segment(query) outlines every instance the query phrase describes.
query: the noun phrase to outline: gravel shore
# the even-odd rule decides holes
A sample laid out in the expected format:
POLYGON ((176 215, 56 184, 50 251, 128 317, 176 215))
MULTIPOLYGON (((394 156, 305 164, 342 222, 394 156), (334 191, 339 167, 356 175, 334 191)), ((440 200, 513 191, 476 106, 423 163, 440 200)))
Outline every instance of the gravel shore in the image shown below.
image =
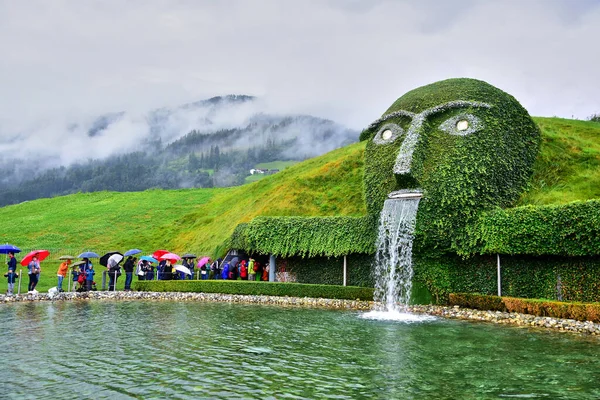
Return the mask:
MULTIPOLYGON (((328 299, 249 295, 241 295, 202 293, 163 292, 149 292, 119 291, 115 292, 97 291, 80 293, 62 293, 51 296, 46 293, 17 295, 13 296, 0 295, 0 303, 6 303, 52 301, 112 300, 151 300, 219 302, 309 307, 366 311, 371 310, 374 306, 374 302, 370 301, 328 299)), ((416 305, 408 307, 408 311, 420 314, 426 314, 445 318, 467 320, 527 327, 548 329, 557 331, 577 333, 600 336, 600 324, 588 321, 584 322, 570 319, 562 319, 524 314, 493 311, 485 311, 462 308, 455 306, 416 305)))

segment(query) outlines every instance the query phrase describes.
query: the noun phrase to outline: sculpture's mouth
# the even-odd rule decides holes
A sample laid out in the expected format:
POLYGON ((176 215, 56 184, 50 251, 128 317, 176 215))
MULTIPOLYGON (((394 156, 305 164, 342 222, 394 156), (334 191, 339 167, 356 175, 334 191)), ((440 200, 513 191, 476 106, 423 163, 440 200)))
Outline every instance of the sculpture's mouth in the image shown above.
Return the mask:
POLYGON ((415 199, 420 198, 424 195, 420 189, 402 189, 400 190, 394 191, 388 194, 388 199, 415 199))

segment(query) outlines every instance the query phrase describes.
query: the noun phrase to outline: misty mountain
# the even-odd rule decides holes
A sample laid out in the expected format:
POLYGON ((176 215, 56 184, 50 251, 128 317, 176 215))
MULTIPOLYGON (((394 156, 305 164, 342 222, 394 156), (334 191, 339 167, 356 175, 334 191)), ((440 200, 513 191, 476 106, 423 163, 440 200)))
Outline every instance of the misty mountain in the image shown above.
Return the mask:
POLYGON ((354 142, 358 139, 358 132, 346 128, 332 121, 307 115, 282 115, 269 113, 263 103, 254 97, 242 95, 219 96, 171 108, 162 108, 139 114, 122 111, 68 121, 58 119, 44 124, 34 124, 12 136, 12 141, 0 144, 0 206, 34 199, 74 193, 106 190, 125 191, 138 191, 153 188, 220 187, 242 184, 250 169, 258 163, 282 160, 304 160, 354 142))

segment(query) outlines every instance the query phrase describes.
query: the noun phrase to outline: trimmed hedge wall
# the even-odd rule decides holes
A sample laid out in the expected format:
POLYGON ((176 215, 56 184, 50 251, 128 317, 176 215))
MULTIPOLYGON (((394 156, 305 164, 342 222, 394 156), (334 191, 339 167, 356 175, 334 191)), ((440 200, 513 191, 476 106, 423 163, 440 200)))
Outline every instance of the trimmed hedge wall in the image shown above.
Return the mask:
MULTIPOLYGON (((296 257, 292 257, 284 260, 277 260, 278 266, 281 262, 286 264, 286 271, 296 274, 299 283, 343 285, 343 257, 333 257, 329 258, 323 257, 306 258, 296 257)), ((351 254, 347 256, 347 284, 353 286, 370 287, 374 287, 374 283, 371 270, 373 259, 373 255, 357 254, 351 254)))
POLYGON ((536 299, 529 299, 493 296, 465 293, 456 293, 449 296, 450 305, 457 305, 468 308, 495 311, 512 312, 566 319, 573 319, 581 321, 587 321, 600 322, 600 303, 561 302, 536 299))
POLYGON ((339 217, 257 217, 248 223, 238 225, 231 237, 230 241, 231 247, 262 254, 271 254, 283 257, 299 256, 304 257, 327 256, 337 256, 354 253, 374 253, 374 245, 376 238, 376 220, 371 217, 351 217, 341 216, 339 217))
POLYGON ((138 291, 167 292, 193 292, 216 293, 243 295, 257 295, 303 297, 356 300, 373 300, 373 288, 345 286, 304 284, 272 282, 238 281, 211 280, 201 281, 135 281, 133 288, 138 291))
MULTIPOLYGON (((559 257, 545 256, 541 257, 515 256, 501 256, 502 294, 513 297, 558 299, 560 294, 562 300, 588 302, 600 299, 600 257, 559 257)), ((465 259, 449 255, 442 258, 414 257, 415 279, 425 285, 439 303, 447 302, 449 293, 478 293, 490 295, 497 293, 496 256, 475 256, 465 259)))
POLYGON ((511 254, 588 256, 600 254, 600 200, 591 200, 586 202, 578 201, 563 205, 518 207, 510 209, 496 209, 482 214, 476 224, 469 228, 471 237, 471 247, 462 249, 461 254, 467 254, 473 252, 511 254))

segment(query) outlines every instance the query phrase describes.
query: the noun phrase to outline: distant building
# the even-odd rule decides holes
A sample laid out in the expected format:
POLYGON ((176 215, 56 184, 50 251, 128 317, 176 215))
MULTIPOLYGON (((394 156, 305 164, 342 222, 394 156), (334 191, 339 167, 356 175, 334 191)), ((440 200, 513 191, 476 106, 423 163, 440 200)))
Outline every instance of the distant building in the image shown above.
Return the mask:
POLYGON ((276 173, 280 171, 279 169, 270 169, 272 170, 266 169, 250 169, 250 171, 249 171, 251 175, 258 174, 272 174, 276 173))

